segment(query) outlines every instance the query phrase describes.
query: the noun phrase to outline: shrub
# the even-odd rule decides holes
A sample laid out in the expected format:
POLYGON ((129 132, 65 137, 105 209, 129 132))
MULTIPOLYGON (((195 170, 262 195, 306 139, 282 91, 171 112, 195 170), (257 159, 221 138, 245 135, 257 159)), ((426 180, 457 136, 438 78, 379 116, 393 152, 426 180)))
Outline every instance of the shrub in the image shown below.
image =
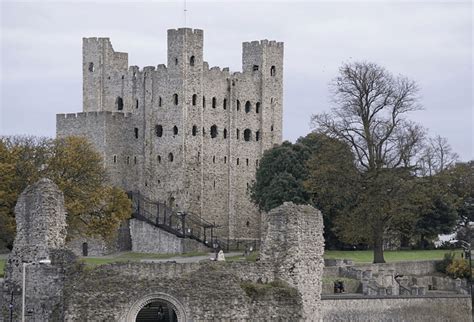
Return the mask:
POLYGON ((448 252, 450 253, 445 253, 444 256, 443 260, 437 263, 436 262, 436 267, 437 271, 447 274, 447 269, 449 265, 453 262, 455 255, 453 252, 448 252))
POLYGON ((469 269, 469 264, 467 260, 461 259, 454 259, 451 264, 449 264, 446 270, 446 273, 450 276, 454 278, 468 278, 470 274, 469 269))

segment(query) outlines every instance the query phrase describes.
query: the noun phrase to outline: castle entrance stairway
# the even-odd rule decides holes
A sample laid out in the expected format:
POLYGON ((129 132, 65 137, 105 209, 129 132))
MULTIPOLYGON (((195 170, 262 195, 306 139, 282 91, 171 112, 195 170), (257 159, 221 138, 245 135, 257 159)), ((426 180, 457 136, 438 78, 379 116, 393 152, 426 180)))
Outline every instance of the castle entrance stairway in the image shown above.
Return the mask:
POLYGON ((180 211, 175 211, 165 204, 160 202, 154 201, 146 197, 138 191, 132 191, 127 193, 132 202, 132 217, 138 220, 142 221, 159 228, 180 238, 187 238, 195 240, 211 248, 216 248, 227 249, 227 245, 223 238, 217 234, 219 227, 213 223, 208 222, 196 215, 188 212, 180 211))

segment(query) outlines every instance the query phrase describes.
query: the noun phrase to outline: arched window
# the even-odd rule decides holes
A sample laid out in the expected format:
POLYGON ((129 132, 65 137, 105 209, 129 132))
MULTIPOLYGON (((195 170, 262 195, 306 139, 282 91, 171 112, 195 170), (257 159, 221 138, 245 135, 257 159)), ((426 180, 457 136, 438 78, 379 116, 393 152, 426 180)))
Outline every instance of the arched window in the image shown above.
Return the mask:
POLYGON ((138 109, 139 107, 139 101, 137 98, 135 101, 135 108, 138 109))
POLYGON ((256 141, 259 141, 260 137, 260 132, 258 131, 257 130, 255 134, 256 138, 256 141))
POLYGON ((163 106, 162 105, 162 97, 160 96, 159 95, 158 102, 159 107, 163 106))
POLYGON ((227 107, 227 99, 224 99, 223 102, 223 109, 225 110, 227 107))
POLYGON ((139 136, 139 129, 138 128, 134 128, 134 132, 135 138, 138 138, 139 136))
POLYGON ((123 110, 123 101, 122 97, 119 96, 118 98, 117 96, 116 103, 117 110, 123 110))
POLYGON ((195 106, 196 106, 197 102, 197 95, 195 94, 193 94, 192 99, 192 105, 195 106))
POLYGON ((249 113, 251 109, 251 105, 250 101, 247 101, 245 105, 245 112, 248 113, 249 113))
POLYGON ((211 136, 211 138, 216 138, 218 133, 217 127, 218 126, 214 125, 210 127, 212 128, 210 130, 211 136))
POLYGON ((260 109, 260 102, 257 102, 256 105, 256 113, 259 113, 260 109))
POLYGON ((169 152, 168 157, 169 162, 173 162, 174 158, 173 154, 171 152, 170 154, 169 152))
POLYGON ((205 108, 206 106, 206 100, 204 96, 203 97, 202 107, 205 108))
POLYGON ((196 136, 197 132, 197 126, 195 125, 193 125, 192 130, 192 136, 196 136))
POLYGON ((95 68, 94 70, 94 63, 92 62, 90 62, 88 68, 89 72, 94 72, 95 68))
POLYGON ((217 101, 216 97, 213 97, 212 100, 212 108, 216 108, 217 102, 217 101))
POLYGON ((245 129, 244 132, 244 140, 246 141, 250 141, 251 137, 251 130, 249 129, 245 129))
POLYGON ((271 66, 270 71, 270 76, 275 76, 276 74, 276 70, 275 66, 271 66))
POLYGON ((236 102, 236 110, 239 111, 240 109, 240 102, 238 99, 236 102))
POLYGON ((173 133, 174 135, 178 135, 178 128, 179 127, 175 126, 173 128, 173 133))
POLYGON ((227 129, 224 128, 223 132, 223 136, 225 140, 227 137, 227 129))
POLYGON ((162 137, 163 133, 163 130, 162 125, 156 125, 155 128, 155 133, 157 137, 162 137))
POLYGON ((178 94, 174 94, 173 97, 174 105, 178 105, 178 94))
POLYGON ((236 138, 239 139, 240 134, 240 130, 238 129, 236 129, 236 138))
POLYGON ((195 64, 195 56, 191 56, 190 59, 190 66, 194 66, 195 64))

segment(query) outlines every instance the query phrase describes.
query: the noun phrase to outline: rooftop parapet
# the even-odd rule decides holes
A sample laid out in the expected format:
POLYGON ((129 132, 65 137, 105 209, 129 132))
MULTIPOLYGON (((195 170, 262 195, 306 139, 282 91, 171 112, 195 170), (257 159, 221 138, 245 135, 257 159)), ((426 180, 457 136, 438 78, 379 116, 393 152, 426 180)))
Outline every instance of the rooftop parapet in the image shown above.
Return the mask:
POLYGON ((265 39, 264 40, 247 42, 243 42, 243 47, 274 47, 281 48, 285 45, 284 44, 283 42, 278 42, 274 40, 268 41, 270 40, 265 39))
POLYGON ((99 117, 104 115, 108 116, 112 116, 114 118, 128 118, 132 116, 132 113, 113 112, 109 111, 95 111, 93 112, 83 112, 75 113, 57 114, 56 116, 57 120, 64 119, 79 119, 94 118, 99 117))
POLYGON ((169 36, 171 35, 189 33, 202 36, 203 34, 203 30, 201 29, 183 28, 178 28, 176 29, 168 29, 167 31, 169 36))

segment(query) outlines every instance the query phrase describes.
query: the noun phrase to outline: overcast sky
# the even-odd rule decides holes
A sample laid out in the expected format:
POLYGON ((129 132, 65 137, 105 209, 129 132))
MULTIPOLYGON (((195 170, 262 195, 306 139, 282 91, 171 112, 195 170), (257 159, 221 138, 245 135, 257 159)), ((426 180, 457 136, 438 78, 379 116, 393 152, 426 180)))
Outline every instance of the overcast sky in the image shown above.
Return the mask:
MULTIPOLYGON (((187 27, 204 29, 204 58, 212 66, 229 67, 233 71, 241 71, 241 42, 264 39, 283 41, 285 45, 284 78, 284 139, 293 140, 310 132, 310 115, 330 110, 328 83, 336 76, 341 63, 361 60, 372 61, 385 67, 394 74, 401 74, 417 81, 421 89, 421 100, 424 110, 412 114, 411 118, 423 124, 432 136, 439 135, 447 138, 462 160, 474 159, 474 130, 472 58, 472 5, 470 1, 296 1, 221 1, 205 2, 188 0, 187 27)), ((164 2, 74 1, 48 2, 25 2, 1 0, 1 78, 0 135, 10 134, 55 135, 55 113, 82 112, 82 37, 110 37, 115 50, 129 52, 129 65, 147 66, 166 63, 166 30, 184 26, 183 1, 164 2)))

